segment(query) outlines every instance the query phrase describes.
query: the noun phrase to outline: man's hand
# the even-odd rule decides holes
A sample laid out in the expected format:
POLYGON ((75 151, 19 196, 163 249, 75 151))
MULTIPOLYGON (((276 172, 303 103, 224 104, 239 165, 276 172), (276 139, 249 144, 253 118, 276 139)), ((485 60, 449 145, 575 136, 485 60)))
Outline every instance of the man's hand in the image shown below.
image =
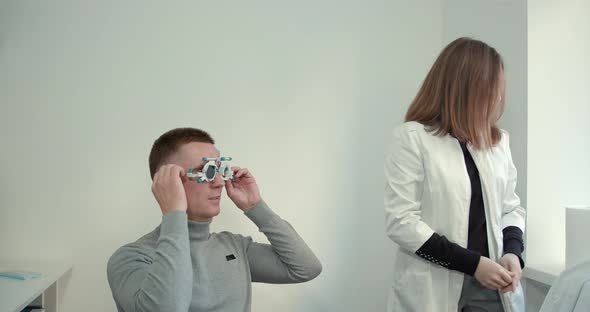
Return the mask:
POLYGON ((475 273, 474 276, 478 282, 479 282, 485 287, 492 289, 503 289, 509 286, 513 282, 513 278, 514 274, 508 271, 503 267, 499 264, 493 261, 486 257, 481 256, 480 260, 475 273))
POLYGON ((230 199, 235 203, 237 207, 245 212, 255 206, 261 199, 260 193, 254 177, 246 168, 232 167, 234 180, 226 180, 226 191, 230 199))
POLYGON ((519 258, 514 254, 508 253, 502 257, 499 262, 501 266, 508 270, 510 272, 514 274, 511 284, 503 288, 502 288, 501 292, 504 293, 509 292, 507 291, 515 292, 517 288, 522 275, 522 271, 519 258))
POLYGON ((152 187, 152 191, 156 199, 159 204, 163 214, 173 211, 180 211, 187 212, 187 200, 185 190, 183 184, 185 180, 185 172, 183 168, 176 165, 171 164, 160 167, 154 176, 152 187))

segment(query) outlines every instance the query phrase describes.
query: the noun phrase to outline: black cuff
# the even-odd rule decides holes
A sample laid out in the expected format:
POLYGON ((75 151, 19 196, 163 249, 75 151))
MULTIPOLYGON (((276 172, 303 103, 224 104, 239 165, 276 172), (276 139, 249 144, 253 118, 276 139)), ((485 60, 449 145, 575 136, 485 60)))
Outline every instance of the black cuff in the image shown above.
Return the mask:
POLYGON ((420 248, 416 253, 420 257, 449 269, 459 271, 469 275, 473 276, 475 272, 481 256, 479 253, 469 250, 449 241, 445 236, 441 236, 436 233, 434 233, 420 248))
POLYGON ((522 253, 524 250, 523 237, 523 233, 518 227, 514 226, 509 226, 503 230, 503 242, 504 246, 503 255, 510 253, 516 255, 519 259, 520 264, 523 269, 525 264, 522 258, 522 253))

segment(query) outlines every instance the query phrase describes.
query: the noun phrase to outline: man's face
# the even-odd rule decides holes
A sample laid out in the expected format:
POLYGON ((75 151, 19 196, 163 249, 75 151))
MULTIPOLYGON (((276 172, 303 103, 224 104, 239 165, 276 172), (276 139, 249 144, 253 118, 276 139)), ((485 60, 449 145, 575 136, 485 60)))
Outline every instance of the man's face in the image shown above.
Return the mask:
MULTIPOLYGON (((185 180, 184 184, 188 205, 187 214, 189 219, 195 221, 207 221, 218 215, 220 211, 220 201, 221 193, 225 184, 218 173, 212 182, 199 183, 195 180, 185 180)), ((220 157, 219 152, 212 143, 191 142, 181 146, 174 155, 170 158, 169 162, 181 166, 187 173, 189 169, 200 173, 207 161, 201 160, 205 157, 220 157)))

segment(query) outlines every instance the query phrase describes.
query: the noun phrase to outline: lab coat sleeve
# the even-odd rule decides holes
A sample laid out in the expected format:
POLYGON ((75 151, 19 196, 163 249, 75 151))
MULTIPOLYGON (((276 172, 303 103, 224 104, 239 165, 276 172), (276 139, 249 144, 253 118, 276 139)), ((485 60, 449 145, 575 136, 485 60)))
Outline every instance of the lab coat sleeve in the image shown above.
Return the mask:
POLYGON ((414 253, 435 233, 421 218, 421 201, 425 174, 416 131, 404 124, 394 129, 391 147, 385 162, 384 169, 386 180, 384 198, 384 204, 386 219, 386 232, 389 238, 401 247, 414 253))
POLYGON ((502 211, 502 229, 506 228, 510 226, 517 226, 524 234, 525 228, 525 210, 521 205, 519 196, 516 193, 517 175, 517 171, 512 158, 510 147, 508 131, 502 131, 503 138, 502 138, 506 155, 508 169, 507 170, 507 182, 503 200, 502 211))

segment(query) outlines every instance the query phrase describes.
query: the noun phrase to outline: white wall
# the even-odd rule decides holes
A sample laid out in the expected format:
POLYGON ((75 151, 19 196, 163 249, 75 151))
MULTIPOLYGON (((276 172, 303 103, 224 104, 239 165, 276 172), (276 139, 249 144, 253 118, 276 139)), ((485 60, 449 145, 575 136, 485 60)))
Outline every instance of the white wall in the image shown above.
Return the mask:
MULTIPOLYGON (((556 273, 565 265, 565 205, 575 205, 590 204, 590 125, 587 120, 590 113, 590 22, 587 18, 590 14, 590 2, 583 0, 569 0, 561 1, 537 0, 528 2, 528 91, 529 95, 528 116, 528 237, 527 241, 529 266, 545 271, 556 273)), ((545 295, 542 291, 535 290, 535 294, 529 296, 529 300, 535 300, 539 293, 545 295)))
MULTIPOLYGON (((114 311, 114 306, 105 276, 106 260, 117 247, 134 240, 157 225, 161 214, 151 194, 147 158, 153 140, 164 131, 177 126, 198 126, 211 132, 222 150, 255 173, 267 201, 279 214, 293 224, 324 263, 324 271, 318 279, 304 285, 254 285, 253 311, 317 311, 383 311, 391 278, 392 244, 384 235, 382 204, 382 160, 391 128, 398 123, 441 46, 441 13, 439 1, 314 1, 278 2, 256 1, 148 2, 0 1, 0 19, 0 249, 4 258, 30 257, 32 249, 39 258, 70 259, 75 267, 62 288, 64 311, 114 311)), ((261 239, 255 228, 224 197, 221 215, 214 222, 214 229, 246 233, 261 239)))
POLYGON ((529 257, 538 261, 565 262, 565 205, 590 204, 590 127, 587 119, 590 113, 590 22, 587 18, 590 13, 590 2, 582 0, 551 1, 541 0, 529 3, 529 52, 528 56, 529 68, 529 157, 528 161, 530 170, 528 190, 530 210, 529 257))

